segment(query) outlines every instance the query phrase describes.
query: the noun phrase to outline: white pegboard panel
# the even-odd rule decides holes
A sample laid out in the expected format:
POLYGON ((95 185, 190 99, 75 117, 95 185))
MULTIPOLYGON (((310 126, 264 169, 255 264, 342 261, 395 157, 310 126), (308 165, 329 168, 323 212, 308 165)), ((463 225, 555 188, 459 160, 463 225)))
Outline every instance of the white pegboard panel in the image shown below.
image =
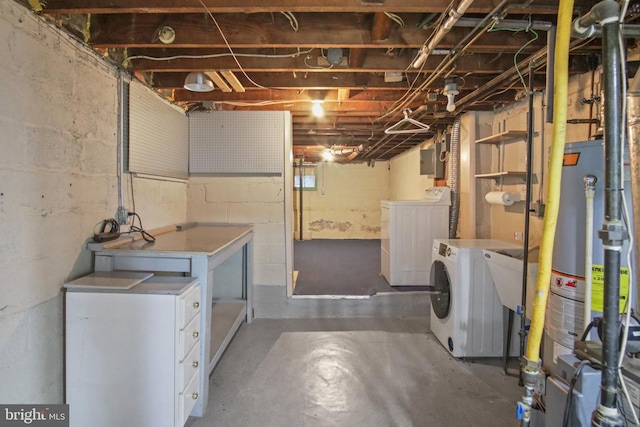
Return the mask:
POLYGON ((132 81, 130 85, 129 102, 129 172, 165 177, 188 179, 188 119, 184 111, 164 101, 154 92, 140 83, 132 81))
POLYGON ((189 174, 261 175, 279 175, 283 174, 285 131, 287 113, 278 111, 214 111, 210 112, 193 112, 189 114, 189 174))

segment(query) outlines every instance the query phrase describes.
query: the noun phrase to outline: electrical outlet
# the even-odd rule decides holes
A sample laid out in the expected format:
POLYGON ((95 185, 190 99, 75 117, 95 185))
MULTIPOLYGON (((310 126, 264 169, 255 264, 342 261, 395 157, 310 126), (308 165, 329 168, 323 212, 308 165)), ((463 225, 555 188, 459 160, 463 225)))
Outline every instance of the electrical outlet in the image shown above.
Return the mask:
POLYGON ((523 233, 521 232, 515 232, 514 235, 515 240, 523 240, 523 233))
POLYGON ((128 213, 129 213, 127 209, 123 207, 119 207, 116 213, 115 219, 119 225, 126 225, 128 221, 128 213))
POLYGON ((537 217, 544 217, 545 209, 545 204, 544 204, 539 201, 536 202, 531 204, 530 207, 529 211, 532 216, 537 217))

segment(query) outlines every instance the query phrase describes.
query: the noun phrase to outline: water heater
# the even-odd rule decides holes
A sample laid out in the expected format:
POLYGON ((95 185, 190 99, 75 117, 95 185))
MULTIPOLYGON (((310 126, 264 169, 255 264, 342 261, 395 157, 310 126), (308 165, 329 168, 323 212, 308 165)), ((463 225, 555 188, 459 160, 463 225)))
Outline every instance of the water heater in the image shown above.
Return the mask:
MULTIPOLYGON (((552 261, 551 281, 546 311, 543 357, 543 366, 553 374, 557 374, 557 359, 560 355, 572 353, 575 341, 580 339, 584 330, 586 227, 586 210, 585 177, 596 176, 593 210, 592 245, 592 268, 591 317, 601 315, 603 308, 603 291, 604 251, 602 242, 598 236, 598 231, 602 228, 604 220, 605 181, 604 170, 604 144, 602 140, 566 144, 563 166, 559 209, 552 261)), ((629 240, 624 245, 621 260, 621 309, 628 303, 633 304, 628 298, 628 267, 626 256, 629 240)), ((628 167, 625 167, 624 180, 625 193, 628 203, 632 203, 628 167)), ((594 333, 590 339, 596 339, 594 333)))

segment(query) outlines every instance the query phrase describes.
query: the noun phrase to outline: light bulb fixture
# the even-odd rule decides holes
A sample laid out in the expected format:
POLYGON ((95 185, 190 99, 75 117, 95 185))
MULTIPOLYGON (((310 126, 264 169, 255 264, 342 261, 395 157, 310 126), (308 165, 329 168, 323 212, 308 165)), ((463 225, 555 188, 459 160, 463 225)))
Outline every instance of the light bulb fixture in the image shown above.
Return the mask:
POLYGON ((197 92, 209 92, 214 90, 214 85, 212 80, 202 72, 192 72, 187 75, 184 85, 184 88, 190 91, 197 92))
POLYGON ((448 79, 445 81, 445 85, 443 93, 448 98, 448 102, 446 108, 450 112, 454 112, 456 108, 454 101, 455 95, 459 94, 458 88, 456 83, 452 79, 448 79))
POLYGON ((176 35, 175 31, 172 27, 168 26, 162 26, 158 31, 158 39, 164 44, 170 44, 174 42, 175 40, 176 35))
POLYGON ((324 102, 323 100, 313 100, 312 103, 312 112, 314 116, 318 117, 322 117, 324 114, 324 110, 322 106, 324 102))
POLYGON ((323 155, 323 159, 326 161, 333 161, 334 159, 334 155, 331 149, 328 148, 324 150, 323 155))

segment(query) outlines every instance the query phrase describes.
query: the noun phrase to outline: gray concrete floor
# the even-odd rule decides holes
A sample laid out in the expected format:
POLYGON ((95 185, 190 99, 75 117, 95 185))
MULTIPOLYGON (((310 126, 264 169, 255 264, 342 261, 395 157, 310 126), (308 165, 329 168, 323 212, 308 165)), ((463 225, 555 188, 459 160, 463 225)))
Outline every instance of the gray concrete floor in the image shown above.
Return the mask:
POLYGON ((505 375, 499 359, 481 359, 469 361, 454 360, 429 331, 429 318, 416 318, 292 319, 257 319, 251 324, 242 326, 210 378, 209 405, 204 418, 191 417, 187 422, 188 427, 220 426, 265 427, 294 426, 298 427, 345 426, 387 427, 393 426, 516 426, 515 407, 523 392, 517 384, 517 360, 511 360, 510 375, 505 375))

